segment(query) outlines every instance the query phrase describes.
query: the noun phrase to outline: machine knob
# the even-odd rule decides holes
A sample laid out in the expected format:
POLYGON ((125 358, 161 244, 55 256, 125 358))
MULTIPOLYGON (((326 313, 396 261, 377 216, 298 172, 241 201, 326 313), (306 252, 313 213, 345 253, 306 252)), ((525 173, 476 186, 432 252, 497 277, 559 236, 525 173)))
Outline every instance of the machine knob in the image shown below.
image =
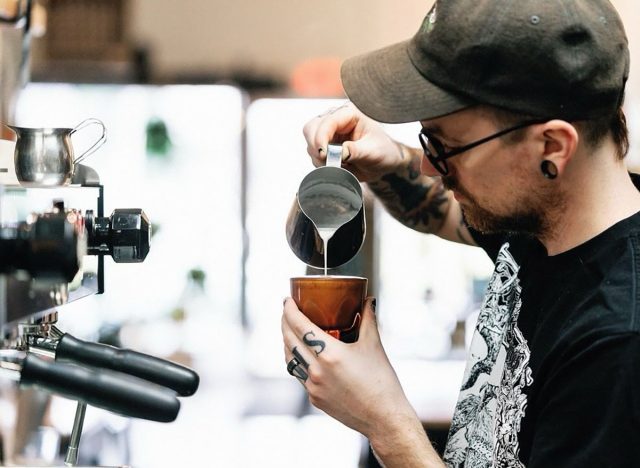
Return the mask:
POLYGON ((94 217, 92 211, 87 211, 85 221, 88 234, 88 253, 93 255, 110 254, 116 263, 136 263, 144 261, 150 249, 151 226, 148 218, 142 209, 132 209, 115 209, 110 217, 94 217))

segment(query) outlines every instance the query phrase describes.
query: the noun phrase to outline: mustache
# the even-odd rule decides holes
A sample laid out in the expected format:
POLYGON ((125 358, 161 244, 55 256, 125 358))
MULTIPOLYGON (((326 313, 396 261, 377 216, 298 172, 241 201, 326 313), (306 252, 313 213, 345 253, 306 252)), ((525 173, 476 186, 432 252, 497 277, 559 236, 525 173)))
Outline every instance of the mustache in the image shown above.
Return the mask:
POLYGON ((452 190, 459 189, 459 185, 458 181, 452 176, 448 175, 446 176, 442 176, 441 178, 443 186, 448 190, 452 190))

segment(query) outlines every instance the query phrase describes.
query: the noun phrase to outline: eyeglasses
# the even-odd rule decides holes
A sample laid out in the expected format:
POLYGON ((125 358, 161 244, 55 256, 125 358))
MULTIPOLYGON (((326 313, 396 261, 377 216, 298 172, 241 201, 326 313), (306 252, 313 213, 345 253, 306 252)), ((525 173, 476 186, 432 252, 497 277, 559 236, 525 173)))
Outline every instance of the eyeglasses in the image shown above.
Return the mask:
POLYGON ((523 122, 476 141, 460 147, 454 148, 447 152, 443 143, 436 137, 432 135, 423 127, 419 134, 419 140, 426 156, 429 161, 441 175, 446 175, 450 172, 446 160, 461 153, 506 134, 531 125, 547 122, 548 118, 544 120, 532 120, 523 122))

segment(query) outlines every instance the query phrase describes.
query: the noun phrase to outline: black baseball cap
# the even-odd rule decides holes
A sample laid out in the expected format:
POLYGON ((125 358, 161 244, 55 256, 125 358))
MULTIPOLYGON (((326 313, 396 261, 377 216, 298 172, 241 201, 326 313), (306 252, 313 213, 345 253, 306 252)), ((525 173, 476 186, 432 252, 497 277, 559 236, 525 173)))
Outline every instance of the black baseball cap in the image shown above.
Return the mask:
POLYGON ((430 119, 449 114, 477 104, 489 105, 533 116, 571 120, 591 119, 614 114, 622 103, 629 67, 628 43, 621 18, 608 0, 437 0, 415 35, 410 40, 346 60, 341 69, 343 86, 348 97, 364 113, 381 122, 399 123, 430 119))

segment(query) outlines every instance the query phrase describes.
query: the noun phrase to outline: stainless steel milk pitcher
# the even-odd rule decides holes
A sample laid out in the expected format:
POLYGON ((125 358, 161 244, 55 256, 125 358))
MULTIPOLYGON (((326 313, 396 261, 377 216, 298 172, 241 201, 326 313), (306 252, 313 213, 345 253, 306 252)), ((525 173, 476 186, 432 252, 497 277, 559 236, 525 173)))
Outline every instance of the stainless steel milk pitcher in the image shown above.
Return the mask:
POLYGON ((361 248, 365 237, 365 218, 362 187, 357 179, 352 173, 341 167, 341 145, 328 145, 326 165, 313 170, 302 180, 286 223, 286 236, 290 247, 299 259, 308 265, 317 268, 324 268, 326 255, 326 268, 334 268, 340 266, 352 259, 361 248))
POLYGON ((27 128, 8 125, 17 135, 14 158, 17 179, 21 184, 29 186, 52 187, 65 185, 69 183, 74 173, 75 165, 94 152, 106 141, 106 128, 100 120, 91 118, 82 122, 74 128, 27 128), (101 134, 94 144, 79 156, 75 158, 71 137, 74 133, 95 124, 101 128, 101 134))

